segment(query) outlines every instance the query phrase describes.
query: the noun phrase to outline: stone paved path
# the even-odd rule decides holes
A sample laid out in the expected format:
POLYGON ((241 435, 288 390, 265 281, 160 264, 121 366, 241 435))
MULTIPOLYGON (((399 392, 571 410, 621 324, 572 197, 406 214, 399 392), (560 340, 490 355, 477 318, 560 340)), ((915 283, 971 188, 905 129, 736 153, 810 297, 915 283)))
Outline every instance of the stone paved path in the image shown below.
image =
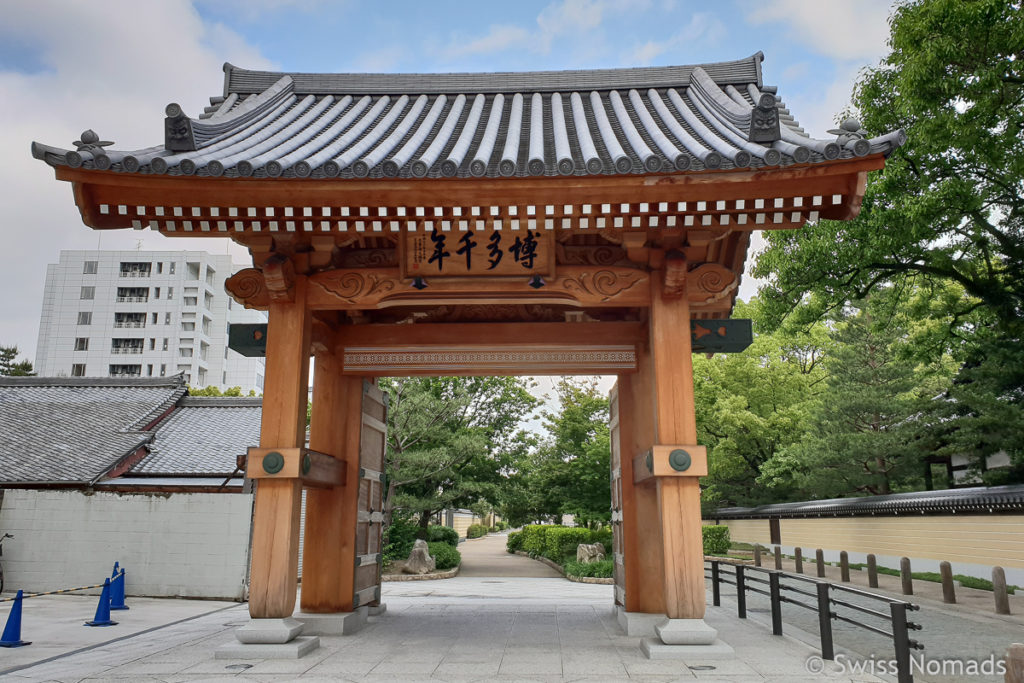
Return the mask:
POLYGON ((508 553, 506 549, 507 534, 491 534, 481 538, 468 540, 460 544, 458 549, 462 555, 462 565, 459 575, 465 577, 519 577, 560 578, 560 574, 543 563, 518 555, 508 553))

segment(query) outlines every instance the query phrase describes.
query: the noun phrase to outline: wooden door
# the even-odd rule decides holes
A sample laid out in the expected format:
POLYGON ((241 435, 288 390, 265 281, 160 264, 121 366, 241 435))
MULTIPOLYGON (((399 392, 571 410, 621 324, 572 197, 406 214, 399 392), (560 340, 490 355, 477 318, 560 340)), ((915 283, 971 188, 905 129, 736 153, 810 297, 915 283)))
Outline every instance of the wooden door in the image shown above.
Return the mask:
POLYGON ((383 497, 385 482, 385 461, 387 406, 387 395, 378 387, 369 381, 364 380, 362 388, 362 414, 359 453, 359 484, 355 555, 355 578, 353 607, 379 604, 382 550, 383 497))
POLYGON ((611 522, 613 534, 613 558, 614 596, 615 604, 626 606, 625 591, 624 536, 622 494, 622 479, 620 429, 620 413, 618 383, 612 389, 609 396, 609 421, 611 448, 610 475, 611 497, 611 522))

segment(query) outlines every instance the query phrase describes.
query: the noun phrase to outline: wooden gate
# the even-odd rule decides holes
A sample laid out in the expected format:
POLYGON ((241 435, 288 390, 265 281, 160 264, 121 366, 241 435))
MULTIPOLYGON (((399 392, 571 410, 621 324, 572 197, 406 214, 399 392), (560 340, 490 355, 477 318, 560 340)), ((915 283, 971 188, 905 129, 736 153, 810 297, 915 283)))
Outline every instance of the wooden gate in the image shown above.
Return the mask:
POLYGON ((360 457, 358 507, 355 554, 355 579, 353 607, 379 604, 381 576, 383 507, 387 409, 387 396, 380 388, 364 379, 362 390, 362 414, 359 453, 360 457))
POLYGON ((613 558, 614 596, 615 604, 625 606, 625 591, 624 536, 622 502, 622 479, 618 384, 615 384, 609 395, 609 421, 611 448, 610 473, 611 497, 611 523, 613 534, 613 558))

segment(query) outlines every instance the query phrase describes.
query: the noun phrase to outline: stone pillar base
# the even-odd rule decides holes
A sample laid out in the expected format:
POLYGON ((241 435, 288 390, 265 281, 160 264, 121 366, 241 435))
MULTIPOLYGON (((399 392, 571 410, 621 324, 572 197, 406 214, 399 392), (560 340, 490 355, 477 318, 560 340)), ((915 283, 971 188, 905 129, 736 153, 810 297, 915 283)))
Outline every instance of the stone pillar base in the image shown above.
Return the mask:
POLYGON ((298 612, 293 615, 296 620, 304 625, 303 633, 320 636, 331 636, 350 635, 360 630, 366 625, 369 607, 364 606, 358 608, 352 612, 342 613, 316 613, 298 612))
POLYGON ((666 620, 666 616, 662 614, 627 612, 623 606, 617 604, 616 609, 616 613, 618 624, 625 634, 629 636, 656 636, 656 626, 666 620))
POLYGON ((709 626, 701 619, 663 619, 655 626, 656 638, 644 638, 641 644, 641 649, 648 658, 653 659, 720 658, 734 657, 734 651, 732 647, 717 637, 717 630, 709 626))
POLYGON ((292 618, 283 619, 251 619, 249 623, 235 631, 236 639, 240 642, 227 644, 215 650, 215 659, 298 659, 319 647, 319 637, 300 636, 304 628, 302 623, 292 618))
POLYGON ((381 604, 368 606, 368 617, 376 617, 381 616, 387 612, 387 607, 386 603, 379 603, 381 604))

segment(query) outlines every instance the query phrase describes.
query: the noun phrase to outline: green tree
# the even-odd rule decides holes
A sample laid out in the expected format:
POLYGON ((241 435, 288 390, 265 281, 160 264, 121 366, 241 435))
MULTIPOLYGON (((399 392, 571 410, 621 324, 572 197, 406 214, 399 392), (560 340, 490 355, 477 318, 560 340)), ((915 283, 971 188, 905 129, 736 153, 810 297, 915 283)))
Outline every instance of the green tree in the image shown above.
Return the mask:
MULTIPOLYGON (((241 388, 237 386, 221 391, 216 385, 211 385, 200 389, 189 386, 188 389, 189 396, 222 397, 239 397, 243 396, 241 388)), ((253 395, 252 390, 249 395, 253 395)))
POLYGON ((877 291, 869 300, 858 302, 834 317, 825 362, 827 373, 826 390, 801 439, 780 450, 764 464, 759 482, 770 485, 789 484, 799 498, 824 498, 850 495, 881 494, 921 488, 925 457, 935 444, 920 437, 934 426, 926 419, 927 407, 948 385, 950 367, 947 363, 918 364, 909 348, 908 319, 896 293, 890 289, 877 291))
POLYGON ((31 376, 35 375, 32 363, 27 360, 17 361, 18 351, 18 346, 0 346, 0 375, 13 376, 31 376))
MULTIPOLYGON (((708 447, 710 475, 703 480, 702 504, 708 509, 729 505, 755 505, 787 499, 791 486, 779 480, 768 486, 757 482, 762 466, 784 448, 800 441, 807 434, 812 413, 820 403, 826 375, 823 360, 827 337, 824 325, 818 324, 806 329, 796 328, 767 333, 755 328, 754 342, 747 350, 734 354, 718 354, 710 358, 695 356, 694 365, 698 442, 708 447)), ((755 299, 748 304, 737 302, 735 317, 759 318, 761 303, 755 299)))
POLYGON ((389 395, 387 462, 388 487, 385 498, 386 524, 395 508, 414 512, 424 532, 431 515, 449 507, 467 507, 483 499, 495 502, 503 471, 508 467, 507 452, 516 450, 517 424, 535 407, 537 400, 529 393, 526 381, 509 377, 417 377, 382 380, 381 386, 389 395))

